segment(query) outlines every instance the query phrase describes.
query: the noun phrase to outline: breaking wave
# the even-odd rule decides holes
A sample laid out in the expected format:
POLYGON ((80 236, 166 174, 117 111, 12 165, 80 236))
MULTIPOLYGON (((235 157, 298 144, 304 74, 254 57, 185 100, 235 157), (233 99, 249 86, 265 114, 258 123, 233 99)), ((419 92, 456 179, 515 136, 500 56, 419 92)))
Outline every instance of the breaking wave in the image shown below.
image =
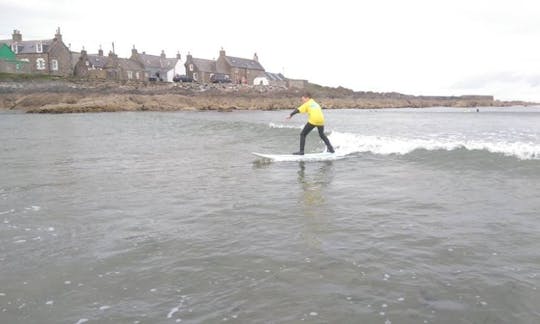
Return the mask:
POLYGON ((439 138, 421 139, 362 135, 350 133, 344 133, 333 131, 329 137, 334 146, 338 147, 339 152, 343 154, 349 154, 365 152, 370 152, 376 154, 388 155, 391 154, 404 155, 420 149, 431 151, 440 150, 445 150, 450 151, 458 149, 465 149, 470 151, 479 150, 515 157, 522 160, 540 160, 540 145, 530 142, 518 142, 479 140, 474 140, 450 138, 439 138))

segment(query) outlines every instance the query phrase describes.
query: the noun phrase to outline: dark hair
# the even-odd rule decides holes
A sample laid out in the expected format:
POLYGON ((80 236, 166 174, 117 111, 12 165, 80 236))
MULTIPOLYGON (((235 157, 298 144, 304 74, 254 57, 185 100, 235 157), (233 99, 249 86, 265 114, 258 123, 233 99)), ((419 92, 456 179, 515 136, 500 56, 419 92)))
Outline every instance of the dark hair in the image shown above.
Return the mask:
POLYGON ((311 98, 312 98, 312 96, 310 92, 304 92, 302 96, 302 97, 311 98))

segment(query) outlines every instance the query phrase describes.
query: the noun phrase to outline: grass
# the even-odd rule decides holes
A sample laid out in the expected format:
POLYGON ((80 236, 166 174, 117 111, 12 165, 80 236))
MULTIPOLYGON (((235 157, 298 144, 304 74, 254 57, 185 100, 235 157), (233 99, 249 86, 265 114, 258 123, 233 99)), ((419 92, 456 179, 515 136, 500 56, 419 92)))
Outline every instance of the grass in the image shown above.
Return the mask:
POLYGON ((55 76, 43 74, 20 74, 4 73, 0 73, 0 81, 20 81, 41 80, 53 80, 66 79, 64 78, 59 76, 55 76))

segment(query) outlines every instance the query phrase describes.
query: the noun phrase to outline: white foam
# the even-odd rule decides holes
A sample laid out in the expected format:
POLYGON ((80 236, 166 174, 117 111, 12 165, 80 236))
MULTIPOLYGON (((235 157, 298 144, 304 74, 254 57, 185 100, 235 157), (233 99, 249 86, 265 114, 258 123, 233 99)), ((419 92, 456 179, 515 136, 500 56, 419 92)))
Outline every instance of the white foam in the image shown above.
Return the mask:
POLYGON ((81 318, 83 319, 79 319, 75 324, 82 324, 88 322, 89 320, 85 318, 81 318))
POLYGON ((431 137, 423 138, 391 137, 367 135, 363 135, 351 133, 334 132, 328 137, 339 154, 348 154, 364 152, 370 152, 375 154, 388 155, 392 154, 403 155, 407 154, 419 149, 423 149, 431 151, 438 150, 445 150, 449 151, 461 148, 469 150, 481 150, 515 157, 524 160, 536 160, 540 159, 540 144, 536 144, 530 141, 526 142, 518 141, 511 142, 506 140, 486 137, 486 139, 470 139, 453 136, 442 136, 432 135, 431 137))
POLYGON ((170 311, 167 316, 167 318, 172 318, 173 315, 179 311, 179 307, 173 307, 170 311))
POLYGON ((271 122, 268 126, 271 128, 288 129, 303 129, 304 125, 294 125, 276 124, 271 122))

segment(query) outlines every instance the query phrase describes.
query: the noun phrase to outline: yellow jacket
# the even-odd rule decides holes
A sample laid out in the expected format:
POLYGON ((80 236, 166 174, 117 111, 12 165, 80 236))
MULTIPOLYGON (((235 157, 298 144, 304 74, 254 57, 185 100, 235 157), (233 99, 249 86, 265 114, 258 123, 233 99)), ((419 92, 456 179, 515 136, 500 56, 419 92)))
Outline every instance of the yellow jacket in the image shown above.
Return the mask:
POLYGON ((316 126, 323 126, 324 124, 324 117, 320 105, 312 99, 310 99, 307 101, 299 107, 297 108, 300 113, 307 113, 308 115, 308 123, 309 123, 316 126))

